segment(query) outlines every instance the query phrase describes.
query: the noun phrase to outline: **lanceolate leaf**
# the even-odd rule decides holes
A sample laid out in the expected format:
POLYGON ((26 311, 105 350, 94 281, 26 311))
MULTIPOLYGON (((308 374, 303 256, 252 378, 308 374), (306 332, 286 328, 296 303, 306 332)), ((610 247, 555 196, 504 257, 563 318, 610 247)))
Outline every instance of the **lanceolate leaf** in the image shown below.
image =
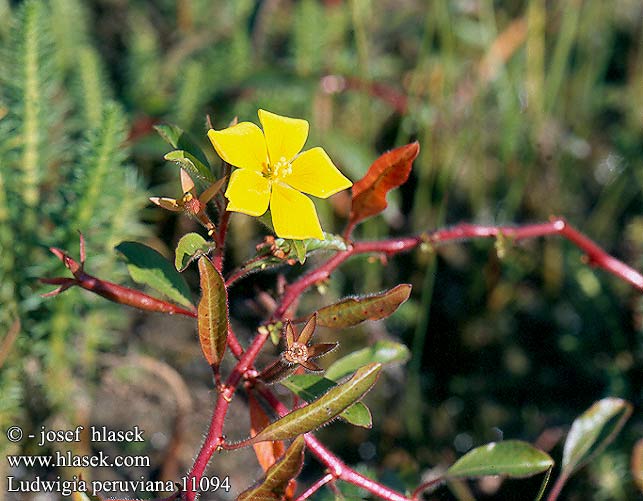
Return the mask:
MULTIPOLYGON (((263 442, 252 444, 259 463, 265 473, 284 453, 285 447, 283 441, 275 441, 271 442, 263 442)), ((251 426, 251 435, 255 435, 260 431, 270 424, 270 419, 260 404, 251 391, 248 395, 248 402, 251 426)))
POLYGON ((196 233, 186 233, 179 241, 175 253, 175 268, 179 271, 183 271, 189 264, 203 255, 208 253, 215 248, 215 244, 207 241, 200 235, 196 233))
POLYGON ((372 164, 364 177, 352 186, 352 204, 350 221, 353 225, 367 218, 383 211, 387 206, 386 196, 390 190, 403 184, 409 177, 413 161, 419 153, 419 142, 414 142, 390 151, 382 155, 372 164))
POLYGON ((372 346, 358 350, 341 358, 332 364, 327 370, 325 376, 329 379, 335 381, 354 371, 357 368, 369 363, 377 362, 382 364, 401 363, 406 362, 410 357, 410 350, 403 344, 387 340, 382 340, 377 342, 372 346))
POLYGON ((525 442, 514 440, 490 443, 472 450, 462 457, 447 470, 446 476, 452 478, 472 478, 491 475, 499 475, 517 478, 524 478, 548 471, 553 467, 554 461, 549 455, 525 442))
POLYGON ((362 402, 356 402, 340 414, 339 418, 352 425, 364 428, 372 428, 372 416, 368 407, 362 402))
POLYGON ((193 155, 187 151, 183 150, 175 150, 168 153, 163 157, 167 160, 174 162, 187 171, 191 175, 209 182, 213 182, 215 179, 213 175, 207 167, 193 155))
POLYGON ((271 424, 255 436, 242 443, 246 445, 268 440, 284 440, 311 431, 333 420, 346 409, 359 400, 373 387, 379 375, 381 364, 369 364, 356 372, 351 379, 332 388, 320 398, 304 407, 295 410, 271 424))
MULTIPOLYGON (((207 167, 208 161, 206 156, 201 149, 180 127, 170 124, 154 125, 154 127, 161 137, 176 150, 181 150, 190 154, 194 159, 192 161, 197 169, 202 173, 201 177, 209 181, 214 181, 214 176, 207 167)), ((173 157, 167 160, 176 161, 173 157)))
MULTIPOLYGON (((308 402, 312 402, 319 397, 335 386, 336 383, 322 376, 311 374, 304 374, 300 375, 293 375, 286 379, 281 381, 283 385, 308 402)), ((339 418, 353 425, 371 429, 372 423, 372 416, 367 406, 361 402, 357 402, 349 407, 340 414, 339 418)))
POLYGON ((218 367, 224 354, 226 346, 228 325, 226 288, 222 277, 206 256, 199 258, 198 263, 202 296, 198 306, 198 330, 202 351, 209 364, 214 367, 218 367))
POLYGON ((568 477, 608 445, 615 437, 631 414, 633 405, 624 400, 616 398, 605 398, 595 403, 584 413, 574 421, 570 430, 563 450, 562 469, 561 476, 568 477))
POLYGON ((347 298, 337 303, 324 307, 317 311, 317 325, 332 328, 344 328, 353 326, 367 320, 379 320, 387 317, 396 311, 399 306, 409 298, 412 286, 408 284, 401 284, 389 290, 378 294, 364 297, 347 298))
POLYGON ((324 240, 315 239, 313 238, 304 240, 306 247, 307 254, 317 251, 343 251, 347 249, 346 242, 340 235, 324 232, 324 240))
POLYGON ((539 474, 545 473, 540 489, 535 497, 536 501, 540 500, 548 482, 554 463, 553 459, 546 453, 525 442, 514 440, 491 443, 474 449, 467 453, 449 468, 444 476, 448 479, 471 478, 497 475, 514 478, 524 478, 539 474))
POLYGON ((150 286, 178 303, 189 307, 193 307, 190 290, 184 279, 162 255, 152 248, 140 243, 127 241, 119 244, 116 248, 126 259, 129 273, 134 281, 150 286))
POLYGON ((290 481, 298 475, 303 465, 304 455, 304 437, 300 435, 293 441, 284 454, 283 458, 269 468, 260 484, 245 491, 238 496, 237 501, 277 501, 282 500, 290 481))

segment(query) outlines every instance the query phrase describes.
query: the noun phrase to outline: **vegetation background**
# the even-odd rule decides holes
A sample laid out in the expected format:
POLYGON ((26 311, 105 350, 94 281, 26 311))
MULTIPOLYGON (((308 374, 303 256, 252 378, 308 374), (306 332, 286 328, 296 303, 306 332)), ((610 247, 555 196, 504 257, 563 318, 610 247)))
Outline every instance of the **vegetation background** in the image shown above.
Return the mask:
MULTIPOLYGON (((89 423, 124 429, 137 424, 147 432, 144 452, 154 459, 153 469, 90 473, 125 478, 178 476, 188 468, 211 412, 211 382, 190 321, 127 312, 75 290, 44 301, 36 277, 62 274, 59 264, 45 249, 52 245, 77 253, 77 229, 89 239, 89 272, 114 281, 126 281, 125 265, 115 259, 114 244, 141 237, 170 257, 177 240, 194 223, 144 204, 148 195, 178 196, 178 169, 162 161, 166 148, 151 126, 168 120, 191 132, 208 151, 204 117, 210 113, 215 128, 223 128, 235 117, 256 122, 257 108, 310 120, 310 144, 322 145, 350 179, 359 179, 381 151, 418 139, 422 148, 409 182, 391 197, 387 213, 362 225, 355 237, 368 239, 430 230, 461 221, 485 224, 528 223, 561 215, 612 253, 641 270, 643 263, 643 7, 637 0, 498 1, 348 0, 160 0, 155 2, 114 0, 0 0, 0 336, 0 424, 63 429, 89 423)), ((637 492, 628 470, 633 443, 642 436, 643 324, 641 297, 625 284, 584 264, 576 247, 555 237, 497 249, 490 241, 447 245, 432 254, 416 253, 387 262, 355 260, 342 267, 323 291, 305 297, 311 306, 353 293, 374 292, 404 282, 414 284, 412 297, 393 318, 342 333, 338 355, 385 337, 403 340, 413 352, 408 365, 392 369, 368 398, 375 424, 371 431, 335 423, 319 433, 341 457, 400 489, 415 487, 430 467, 449 464, 472 447, 505 437, 536 442, 560 459, 561 434, 577 415, 602 396, 619 396, 635 404, 635 414, 615 443, 566 486, 565 499, 634 500, 637 492)), ((275 274, 249 278, 233 288, 232 314, 240 331, 250 336, 259 318, 254 300, 259 290, 276 291, 275 274)), ((211 473, 231 476, 234 495, 259 475, 251 450, 216 456, 211 473)), ((252 218, 232 217, 230 263, 249 257, 265 231, 252 218)), ((341 231, 348 207, 346 197, 318 206, 326 231, 341 231)), ((507 499, 507 492, 527 492, 533 483, 522 481, 517 485, 473 485, 478 498, 507 499)), ((239 405, 230 435, 245 436, 243 401, 239 405)), ((439 499, 467 499, 467 493, 443 489, 439 499)), ((313 478, 317 466, 310 460, 302 478, 313 478)), ((21 451, 36 452, 35 443, 25 443, 21 451)), ((197 291, 197 278, 192 270, 186 273, 197 291)))

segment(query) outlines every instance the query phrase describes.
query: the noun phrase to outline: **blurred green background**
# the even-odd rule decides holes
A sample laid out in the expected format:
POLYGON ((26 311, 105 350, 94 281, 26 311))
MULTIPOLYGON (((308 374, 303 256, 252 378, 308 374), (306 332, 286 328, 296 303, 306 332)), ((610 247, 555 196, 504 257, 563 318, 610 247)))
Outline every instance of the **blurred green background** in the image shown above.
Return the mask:
MULTIPOLYGON (((178 196, 178 169, 162 160, 168 149, 151 126, 170 121, 189 131, 215 159, 204 132, 206 114, 219 129, 235 118, 257 122, 257 108, 310 121, 309 145, 322 145, 346 175, 356 181, 381 152, 417 139, 422 147, 408 183, 389 197, 389 210, 357 228, 355 237, 369 239, 426 231, 462 221, 484 224, 521 224, 561 216, 625 262, 643 269, 643 4, 634 0, 503 1, 481 0, 325 0, 214 1, 210 0, 59 0, 15 2, 0 0, 0 285, 2 349, 0 423, 68 427, 91 422, 126 428, 139 423, 158 439, 147 442, 156 465, 140 473, 155 478, 187 470, 210 414, 211 386, 190 321, 124 311, 75 290, 45 301, 36 278, 64 273, 45 246, 56 245, 77 255, 77 229, 90 241, 88 272, 127 284, 124 264, 116 261, 112 247, 123 239, 144 239, 170 256, 176 242, 194 223, 146 205, 146 195, 178 196), (167 449, 178 428, 184 429, 179 453, 167 449), (22 326, 15 342, 8 333, 18 317, 22 326)), ((324 290, 307 294, 300 311, 306 312, 347 294, 376 292, 403 282, 414 284, 412 298, 390 319, 339 334, 340 355, 384 337, 404 341, 414 353, 408 365, 390 370, 367 399, 374 414, 374 429, 367 431, 336 422, 319 433, 341 457, 399 489, 414 488, 429 469, 450 464, 470 448, 501 438, 523 439, 548 448, 555 459, 562 457, 559 436, 580 412, 603 396, 623 397, 636 405, 632 420, 607 452, 572 479, 563 499, 637 499, 628 464, 633 443, 642 436, 643 325, 641 296, 619 280, 583 263, 579 249, 554 236, 510 246, 500 259, 492 241, 450 244, 432 252, 395 257, 385 266, 378 260, 356 259, 341 267, 324 290)), ((251 277, 232 289, 232 315, 245 343, 260 319, 250 303, 258 290, 276 291, 275 274, 251 277)), ((232 219, 229 266, 251 257, 265 230, 252 219, 237 214, 232 219)), ((257 476, 251 452, 218 456, 211 471, 233 475, 233 464, 247 465, 232 478, 237 494, 257 476)), ((533 482, 508 482, 500 486, 469 485, 477 499, 523 499, 538 491, 533 482)), ((342 232, 348 200, 340 195, 317 205, 325 230, 342 232)), ((443 488, 431 499, 469 499, 443 488)), ((319 469, 311 459, 302 478, 312 480, 319 469)), ((122 476, 137 478, 139 472, 121 471, 122 476)), ((193 270, 187 276, 197 289, 193 270)), ((321 333, 336 340, 337 332, 321 333)))

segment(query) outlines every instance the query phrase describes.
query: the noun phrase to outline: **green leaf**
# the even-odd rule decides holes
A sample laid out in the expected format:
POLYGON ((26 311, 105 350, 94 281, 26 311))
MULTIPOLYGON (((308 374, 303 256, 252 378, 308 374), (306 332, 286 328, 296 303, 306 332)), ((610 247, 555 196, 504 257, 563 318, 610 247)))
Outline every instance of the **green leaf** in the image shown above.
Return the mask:
POLYGON ((170 124, 161 124, 159 125, 154 125, 154 128, 161 137, 169 144, 174 148, 178 148, 179 142, 181 138, 184 134, 184 131, 180 127, 170 124))
POLYGON ((274 256, 269 255, 259 259, 254 259, 247 262, 242 265, 237 271, 245 276, 254 273, 274 268, 288 264, 286 260, 278 258, 274 256))
POLYGON ((352 425, 370 429, 372 426, 372 416, 368 407, 362 402, 356 402, 340 414, 339 418, 352 425))
POLYGON ((162 255, 152 248, 140 243, 125 241, 114 248, 123 255, 127 263, 129 273, 134 281, 147 285, 162 293, 174 301, 186 306, 193 307, 190 290, 184 279, 162 255))
POLYGON ((198 318, 198 330, 201 347, 206 359, 211 366, 218 367, 223 357, 226 348, 228 325, 227 294, 223 278, 207 257, 200 257, 198 263, 202 296, 197 308, 198 318))
POLYGON ((193 155, 185 150, 175 150, 168 153, 164 156, 165 159, 176 163, 190 174, 198 178, 203 179, 209 182, 214 182, 215 178, 208 168, 193 155))
POLYGON ((516 478, 526 478, 550 470, 554 464, 553 459, 546 453, 525 442, 513 440, 498 442, 493 442, 471 450, 452 465, 447 471, 446 476, 453 478, 471 478, 492 475, 501 475, 516 478))
POLYGON ((257 220, 264 225, 273 233, 275 233, 270 210, 269 209, 262 215, 257 217, 257 220))
MULTIPOLYGON (((311 374, 304 374, 302 375, 293 375, 281 381, 282 384, 309 403, 321 396, 329 390, 337 385, 335 382, 322 376, 311 374)), ((372 417, 368 407, 361 402, 357 402, 349 407, 339 415, 339 418, 353 425, 368 428, 372 428, 372 417)))
POLYGON ((627 401, 617 398, 605 398, 595 403, 584 413, 573 422, 564 446, 561 477, 568 477, 606 447, 616 436, 632 413, 632 405, 627 401))
POLYGON ((238 496, 237 501, 267 501, 272 500, 277 501, 282 500, 290 481, 298 475, 302 468, 304 459, 304 451, 305 443, 303 435, 299 435, 292 443, 285 452, 282 458, 268 469, 265 476, 258 485, 243 492, 238 496))
POLYGON ((386 340, 382 340, 369 347, 358 350, 335 361, 327 370, 325 376, 329 379, 335 381, 354 371, 359 367, 363 366, 369 363, 377 362, 382 364, 401 363, 406 362, 410 357, 410 350, 403 344, 386 340))
POLYGON ((214 176, 208 167, 209 163, 207 157, 203 151, 192 138, 179 127, 171 124, 162 124, 154 126, 158 134, 169 144, 176 150, 182 150, 190 154, 196 161, 204 169, 203 173, 208 181, 213 182, 214 176))
POLYGON ((306 245, 304 241, 300 240, 290 240, 290 245, 293 250, 300 264, 304 264, 306 259, 306 245))
POLYGON ((206 241, 202 236, 196 233, 186 233, 179 241, 175 253, 175 268, 179 271, 183 271, 195 260, 203 255, 207 254, 216 247, 215 243, 206 241))
POLYGON ((314 430, 333 420, 345 410, 363 397, 373 386, 377 380, 381 368, 381 364, 370 364, 357 370, 351 379, 328 390, 323 396, 306 406, 293 411, 269 425, 255 436, 241 443, 247 445, 268 440, 284 440, 314 430))
POLYGON ((525 442, 513 440, 498 442, 493 442, 471 450, 452 465, 447 471, 445 477, 450 478, 473 478, 492 475, 500 475, 515 478, 525 478, 551 470, 554 464, 553 459, 546 453, 525 442))
POLYGON ((344 328, 356 325, 367 320, 379 320, 387 317, 396 311, 399 306, 409 298, 412 286, 408 284, 401 284, 391 289, 371 296, 347 298, 337 303, 322 308, 317 311, 317 325, 332 328, 344 328))
POLYGON ((339 235, 324 232, 324 240, 314 239, 314 238, 303 240, 306 246, 306 250, 308 255, 313 252, 318 251, 345 251, 347 248, 346 241, 339 235))

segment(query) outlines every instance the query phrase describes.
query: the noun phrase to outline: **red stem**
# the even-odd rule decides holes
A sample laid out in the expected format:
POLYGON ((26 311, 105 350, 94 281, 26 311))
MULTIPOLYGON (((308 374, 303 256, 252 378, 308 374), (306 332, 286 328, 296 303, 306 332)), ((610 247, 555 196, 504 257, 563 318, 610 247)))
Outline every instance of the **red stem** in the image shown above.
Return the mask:
MULTIPOLYGON (((142 292, 92 276, 81 271, 77 273, 74 278, 41 278, 40 282, 57 285, 65 285, 64 289, 60 289, 60 292, 65 289, 72 286, 78 286, 84 289, 97 294, 113 302, 133 307, 142 310, 166 313, 171 315, 178 314, 196 318, 198 314, 193 310, 189 310, 163 300, 148 295, 142 292)), ((53 296, 59 291, 54 291, 53 296)))
POLYGON ((269 335, 258 333, 250 346, 237 363, 219 393, 207 435, 203 445, 188 476, 186 497, 187 501, 195 501, 197 494, 192 488, 193 479, 200 480, 214 452, 224 444, 223 427, 229 404, 243 375, 251 368, 258 354, 269 335))
POLYGON ((330 469, 335 477, 362 488, 388 501, 408 501, 411 499, 376 482, 362 475, 349 467, 333 454, 311 434, 309 432, 305 437, 306 444, 310 451, 323 463, 330 469))
POLYGON ((426 482, 422 484, 413 491, 412 496, 412 500, 416 500, 421 493, 427 489, 431 487, 444 481, 446 479, 442 476, 438 476, 438 477, 426 482))
POLYGON ((552 235, 559 235, 565 237, 586 253, 589 263, 605 270, 620 278, 643 293, 643 275, 629 266, 608 254, 590 239, 570 225, 563 218, 553 218, 550 222, 519 226, 487 226, 467 224, 461 224, 417 237, 366 242, 357 242, 347 249, 336 254, 318 268, 311 271, 287 287, 274 314, 274 318, 282 318, 293 301, 312 285, 329 277, 333 271, 349 258, 355 255, 367 253, 380 253, 391 255, 410 250, 424 242, 435 244, 456 240, 464 240, 479 238, 505 237, 516 240, 552 235))
MULTIPOLYGON (((517 227, 461 224, 418 237, 354 243, 347 250, 338 252, 318 268, 309 272, 287 287, 273 316, 282 319, 288 309, 305 290, 319 281, 327 279, 333 271, 351 256, 368 253, 391 255, 410 250, 423 243, 436 244, 449 241, 477 238, 502 237, 518 240, 549 235, 562 235, 586 253, 589 263, 606 270, 634 286, 638 291, 643 291, 643 275, 605 252, 598 245, 560 218, 556 218, 549 222, 517 227)), ((268 334, 257 334, 248 350, 244 353, 234 334, 229 329, 231 350, 239 360, 226 382, 221 388, 206 439, 189 475, 187 501, 193 501, 197 494, 190 489, 191 478, 201 479, 213 453, 224 445, 223 427, 230 400, 243 376, 250 370, 259 352, 268 338, 268 334)), ((307 433, 304 438, 309 449, 331 472, 308 489, 300 498, 306 500, 305 493, 309 495, 330 481, 329 475, 363 488, 384 499, 391 501, 408 501, 417 498, 417 493, 410 499, 360 474, 349 467, 333 454, 311 434, 307 433)), ((259 386, 259 390, 269 404, 282 416, 289 410, 267 387, 259 386)), ((557 499, 556 485, 549 499, 557 499)), ((234 276, 227 280, 231 283, 238 277, 234 276)))
POLYGON ((556 501, 558 498, 565 484, 569 477, 566 475, 561 474, 557 479, 549 494, 547 501, 556 501))
POLYGON ((322 487, 335 479, 334 475, 328 473, 312 485, 305 491, 301 495, 297 497, 295 501, 303 501, 307 499, 311 496, 322 487))
POLYGON ((232 329, 230 325, 228 325, 228 331, 227 340, 228 346, 233 354, 237 359, 240 359, 244 351, 232 329))
MULTIPOLYGON (((225 243, 230 215, 230 212, 226 211, 227 205, 227 199, 222 196, 222 204, 217 204, 219 211, 219 217, 218 226, 214 236, 217 246, 214 257, 214 264, 218 271, 222 274, 225 249, 225 243)), ((224 178, 229 178, 231 169, 230 165, 224 162, 223 169, 223 174, 224 178)))
POLYGON ((503 236, 517 240, 549 235, 561 235, 573 243, 587 254, 589 264, 603 269, 620 278, 643 293, 643 275, 629 266, 610 255, 589 238, 577 230, 562 218, 553 218, 550 222, 516 227, 477 226, 478 225, 461 224, 449 229, 440 230, 428 236, 429 241, 437 243, 449 240, 480 237, 494 237, 503 236))
POLYGON ((259 255, 247 261, 240 267, 232 271, 226 280, 225 284, 228 288, 240 279, 249 274, 253 270, 248 270, 247 267, 252 264, 265 258, 265 255, 259 255))
POLYGON ((316 283, 325 280, 330 277, 331 273, 349 258, 357 254, 378 252, 391 255, 408 250, 412 249, 419 245, 422 241, 420 237, 410 237, 412 238, 395 239, 371 242, 360 242, 352 244, 344 251, 338 252, 327 261, 319 267, 304 275, 299 279, 287 287, 279 305, 275 311, 273 316, 278 319, 282 318, 291 304, 307 289, 316 283))
POLYGON ((348 222, 343 234, 343 238, 348 242, 351 238, 352 233, 356 225, 356 223, 352 221, 352 219, 351 218, 348 222))

